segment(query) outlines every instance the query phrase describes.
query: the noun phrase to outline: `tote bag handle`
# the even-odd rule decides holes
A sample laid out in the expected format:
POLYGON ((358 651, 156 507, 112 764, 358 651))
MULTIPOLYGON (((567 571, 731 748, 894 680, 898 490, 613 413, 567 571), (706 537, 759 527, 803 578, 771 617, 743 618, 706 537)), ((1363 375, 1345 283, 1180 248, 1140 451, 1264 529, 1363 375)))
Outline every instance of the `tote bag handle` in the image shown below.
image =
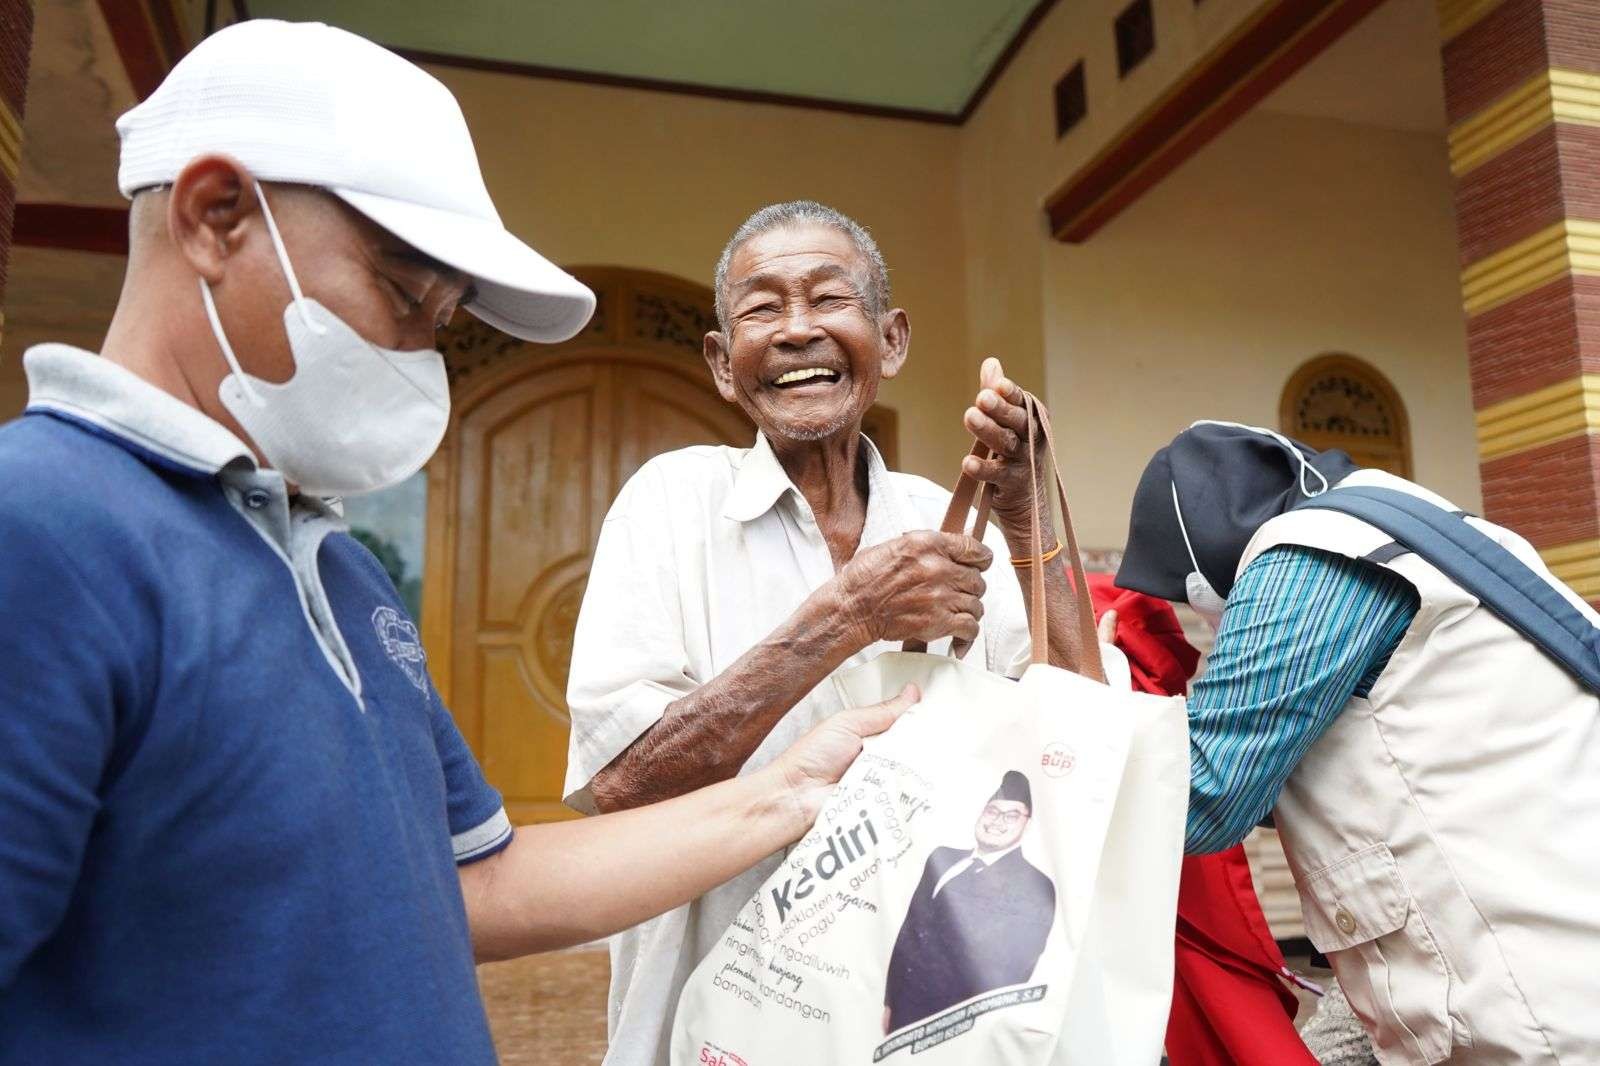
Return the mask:
MULTIPOLYGON (((1094 622, 1092 603, 1056 452, 1048 413, 1031 393, 1023 393, 1029 417, 1028 449, 1030 478, 1037 497, 1042 483, 1034 452, 1036 430, 1043 435, 1049 456, 1049 469, 1059 507, 1073 586, 1072 609, 1081 647, 1082 664, 1089 676, 1104 679, 1104 669, 1094 622)), ((1030 626, 1031 660, 1034 664, 1047 664, 1049 656, 1047 595, 1043 564, 1042 526, 1036 509, 1031 516, 1031 609, 1030 626)), ((977 502, 978 512, 970 535, 981 540, 988 524, 992 502, 992 488, 963 471, 957 482, 941 528, 946 533, 965 532, 967 511, 977 502)), ((992 453, 980 442, 975 442, 970 454, 984 460, 992 453)), ((924 642, 906 641, 904 650, 924 653, 928 648, 924 642)))
MULTIPOLYGON (((987 529, 990 514, 992 491, 991 486, 968 475, 963 471, 956 485, 940 529, 944 533, 966 533, 981 542, 987 529), (967 514, 976 502, 977 512, 972 529, 968 531, 966 527, 967 514)), ((927 651, 927 642, 908 639, 903 645, 904 651, 922 653, 927 651)), ((982 460, 990 457, 991 453, 984 443, 974 441, 970 454, 982 460)), ((958 656, 967 650, 963 647, 951 649, 958 656)))

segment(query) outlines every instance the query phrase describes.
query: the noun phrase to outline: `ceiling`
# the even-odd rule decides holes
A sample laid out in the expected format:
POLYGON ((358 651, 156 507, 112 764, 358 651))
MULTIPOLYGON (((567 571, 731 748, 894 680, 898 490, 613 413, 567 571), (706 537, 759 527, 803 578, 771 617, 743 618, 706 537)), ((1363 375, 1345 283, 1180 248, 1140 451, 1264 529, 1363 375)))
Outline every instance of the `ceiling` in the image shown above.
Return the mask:
POLYGON ((1328 118, 1359 124, 1418 133, 1441 134, 1447 128, 1435 0, 1388 0, 1260 103, 1263 110, 1328 118))
MULTIPOLYGON (((427 4, 406 0, 247 0, 252 15, 318 15, 402 47, 616 76, 802 96, 957 115, 1008 44, 1042 6, 1038 0, 784 0, 565 0, 472 0, 471 5, 427 4), (476 13, 470 18, 440 13, 465 8, 476 13)), ((102 13, 102 5, 132 0, 52 0, 37 7, 18 201, 118 207, 123 203, 115 187, 117 145, 112 123, 137 97, 102 13)), ((1261 103, 1262 109, 1435 135, 1446 128, 1434 0, 1388 0, 1261 103)), ((207 0, 160 0, 170 5, 190 40, 203 35, 207 0)))
POLYGON ((327 21, 394 47, 619 77, 645 79, 737 91, 772 93, 957 116, 1036 5, 1036 0, 682 0, 472 0, 471 4, 401 3, 394 0, 248 0, 251 16, 327 21))
MULTIPOLYGON (((247 0, 251 15, 322 17, 400 47, 615 76, 812 97, 958 116, 998 57, 1039 6, 1038 0, 681 0, 482 0, 456 5, 395 0, 247 0)), ((115 188, 117 148, 112 122, 137 99, 97 0, 52 0, 38 5, 18 201, 114 206, 123 203, 115 188)), ((1347 122, 1432 134, 1446 128, 1433 0, 1388 0, 1261 103, 1265 110, 1340 119, 1347 122)), ((190 40, 202 35, 208 0, 168 0, 190 40)))

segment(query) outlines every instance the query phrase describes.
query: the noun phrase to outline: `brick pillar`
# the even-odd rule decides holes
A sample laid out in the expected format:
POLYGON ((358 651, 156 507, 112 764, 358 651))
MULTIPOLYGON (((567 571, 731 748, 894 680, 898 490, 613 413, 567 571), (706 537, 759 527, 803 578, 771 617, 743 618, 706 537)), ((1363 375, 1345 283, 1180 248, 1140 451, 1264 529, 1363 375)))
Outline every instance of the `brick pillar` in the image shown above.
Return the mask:
POLYGON ((26 93, 33 20, 32 0, 0 0, 0 332, 4 326, 3 303, 15 205, 16 184, 21 162, 22 128, 21 121, 26 93))
POLYGON ((1444 76, 1471 375, 1486 516, 1529 537, 1556 574, 1593 602, 1600 603, 1600 4, 1592 0, 1439 0, 1444 76))

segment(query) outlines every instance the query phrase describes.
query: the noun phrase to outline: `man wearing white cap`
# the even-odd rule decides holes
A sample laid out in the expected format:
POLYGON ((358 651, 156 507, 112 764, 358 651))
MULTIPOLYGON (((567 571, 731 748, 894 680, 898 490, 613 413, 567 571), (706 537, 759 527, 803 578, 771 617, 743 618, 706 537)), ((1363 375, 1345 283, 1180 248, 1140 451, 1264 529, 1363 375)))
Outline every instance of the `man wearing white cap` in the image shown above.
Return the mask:
POLYGON ((593 294, 504 229, 485 190, 466 126, 451 94, 426 73, 361 38, 323 26, 256 21, 225 29, 199 45, 147 101, 121 118, 121 190, 133 200, 127 282, 100 355, 48 344, 26 354, 31 404, 0 441, 0 1063, 491 1062, 493 1055, 472 963, 594 939, 688 900, 799 836, 858 748, 916 696, 839 716, 800 741, 769 770, 656 806, 585 822, 514 830, 431 685, 416 630, 376 561, 341 529, 334 497, 385 488, 417 471, 435 450, 448 420, 449 389, 432 334, 460 306, 520 338, 554 341, 576 334, 593 310, 593 294))

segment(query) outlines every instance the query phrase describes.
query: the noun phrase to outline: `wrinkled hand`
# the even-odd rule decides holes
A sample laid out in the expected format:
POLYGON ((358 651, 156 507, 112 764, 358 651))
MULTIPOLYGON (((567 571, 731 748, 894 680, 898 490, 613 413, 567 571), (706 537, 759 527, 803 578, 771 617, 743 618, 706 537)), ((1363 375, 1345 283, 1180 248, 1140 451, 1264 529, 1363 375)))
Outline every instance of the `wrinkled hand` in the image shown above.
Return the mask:
POLYGON ((834 586, 840 618, 853 628, 857 649, 881 640, 930 642, 948 636, 967 642, 975 641, 983 611, 982 597, 986 587, 982 574, 993 562, 993 553, 979 541, 966 535, 921 531, 906 534, 858 553, 835 577, 834 586))
POLYGON ((992 486, 993 513, 1011 541, 1030 538, 1032 514, 1039 514, 1046 552, 1053 546, 1052 523, 1045 484, 1047 451, 1042 432, 1035 428, 1033 462, 1039 484, 1030 469, 1027 440, 1029 420, 1022 389, 1006 377, 999 359, 986 358, 980 371, 980 388, 973 406, 968 408, 964 417, 965 428, 995 454, 985 461, 969 456, 962 465, 965 472, 992 486))
POLYGON ((814 823, 829 793, 862 750, 864 739, 882 732, 922 697, 916 685, 908 684, 896 697, 883 703, 841 711, 816 726, 775 760, 772 767, 784 790, 793 801, 797 815, 795 838, 802 836, 814 823))

